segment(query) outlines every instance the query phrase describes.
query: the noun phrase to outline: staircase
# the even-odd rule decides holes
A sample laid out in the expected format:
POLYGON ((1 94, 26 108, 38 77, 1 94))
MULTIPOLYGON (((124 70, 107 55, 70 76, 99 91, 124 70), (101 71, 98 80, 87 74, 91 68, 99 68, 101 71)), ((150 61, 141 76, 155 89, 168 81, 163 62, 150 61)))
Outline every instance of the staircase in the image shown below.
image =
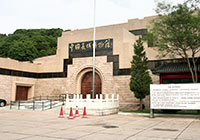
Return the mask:
POLYGON ((23 100, 15 101, 11 101, 10 104, 10 109, 15 109, 22 110, 20 109, 27 110, 42 110, 40 111, 48 110, 53 108, 58 107, 65 104, 65 96, 61 95, 59 96, 37 96, 29 99, 25 101, 24 100, 22 101, 23 100))

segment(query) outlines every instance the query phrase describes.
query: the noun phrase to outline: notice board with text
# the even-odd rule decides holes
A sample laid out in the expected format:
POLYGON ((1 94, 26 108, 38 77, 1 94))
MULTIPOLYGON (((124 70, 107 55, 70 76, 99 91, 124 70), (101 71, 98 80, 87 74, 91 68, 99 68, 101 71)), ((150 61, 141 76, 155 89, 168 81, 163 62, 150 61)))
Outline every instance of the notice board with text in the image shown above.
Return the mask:
POLYGON ((177 109, 196 110, 200 110, 200 84, 151 84, 150 87, 150 108, 153 109, 177 109))

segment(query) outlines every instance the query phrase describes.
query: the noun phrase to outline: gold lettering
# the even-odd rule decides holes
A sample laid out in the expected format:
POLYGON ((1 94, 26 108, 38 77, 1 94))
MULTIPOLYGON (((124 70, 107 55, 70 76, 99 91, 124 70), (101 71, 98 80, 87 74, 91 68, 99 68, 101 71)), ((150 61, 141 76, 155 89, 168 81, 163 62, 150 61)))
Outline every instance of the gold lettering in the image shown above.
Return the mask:
POLYGON ((72 42, 69 46, 69 47, 71 51, 72 52, 73 52, 74 44, 72 42))
POLYGON ((91 43, 87 43, 89 44, 86 44, 86 48, 91 48, 91 43))
MULTIPOLYGON (((77 43, 73 43, 69 44, 70 51, 73 52, 75 50, 80 50, 81 49, 82 50, 91 49, 93 46, 92 40, 91 42, 87 42, 77 43)), ((111 44, 110 39, 105 39, 107 40, 99 41, 95 41, 95 48, 101 48, 105 47, 106 48, 110 48, 111 46, 111 44)))
POLYGON ((75 49, 78 50, 80 49, 80 44, 79 43, 75 45, 75 49))
POLYGON ((98 48, 102 48, 104 46, 104 42, 102 41, 98 43, 98 48))
POLYGON ((81 48, 82 50, 86 50, 85 45, 83 42, 81 48))
POLYGON ((110 40, 106 40, 105 43, 105 48, 110 48, 110 40))

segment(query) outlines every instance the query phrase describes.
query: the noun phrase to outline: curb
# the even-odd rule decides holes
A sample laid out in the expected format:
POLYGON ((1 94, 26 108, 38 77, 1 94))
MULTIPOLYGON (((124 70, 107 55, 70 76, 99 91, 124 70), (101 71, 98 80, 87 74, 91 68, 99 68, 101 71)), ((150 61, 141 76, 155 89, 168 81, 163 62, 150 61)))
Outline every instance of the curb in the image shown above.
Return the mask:
MULTIPOLYGON (((179 114, 160 114, 154 113, 154 116, 157 117, 175 117, 190 118, 200 118, 200 115, 193 115, 179 114)), ((141 116, 148 117, 151 115, 148 113, 134 113, 122 112, 118 112, 119 115, 136 116, 141 116)))

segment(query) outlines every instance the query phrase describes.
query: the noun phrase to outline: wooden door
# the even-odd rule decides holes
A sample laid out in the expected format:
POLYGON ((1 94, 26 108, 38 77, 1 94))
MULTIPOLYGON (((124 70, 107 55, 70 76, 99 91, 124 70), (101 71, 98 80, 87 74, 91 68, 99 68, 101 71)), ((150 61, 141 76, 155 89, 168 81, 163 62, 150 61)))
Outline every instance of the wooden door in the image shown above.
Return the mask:
POLYGON ((29 87, 17 86, 16 93, 16 101, 19 100, 27 100, 28 98, 28 91, 29 87))
MULTIPOLYGON (((92 97, 92 91, 93 87, 92 89, 93 83, 93 73, 91 72, 87 72, 86 75, 85 73, 81 82, 81 93, 83 96, 83 98, 86 98, 86 94, 91 94, 92 97)), ((96 94, 101 94, 101 80, 98 74, 96 72, 95 74, 95 96, 96 98, 96 94)))

